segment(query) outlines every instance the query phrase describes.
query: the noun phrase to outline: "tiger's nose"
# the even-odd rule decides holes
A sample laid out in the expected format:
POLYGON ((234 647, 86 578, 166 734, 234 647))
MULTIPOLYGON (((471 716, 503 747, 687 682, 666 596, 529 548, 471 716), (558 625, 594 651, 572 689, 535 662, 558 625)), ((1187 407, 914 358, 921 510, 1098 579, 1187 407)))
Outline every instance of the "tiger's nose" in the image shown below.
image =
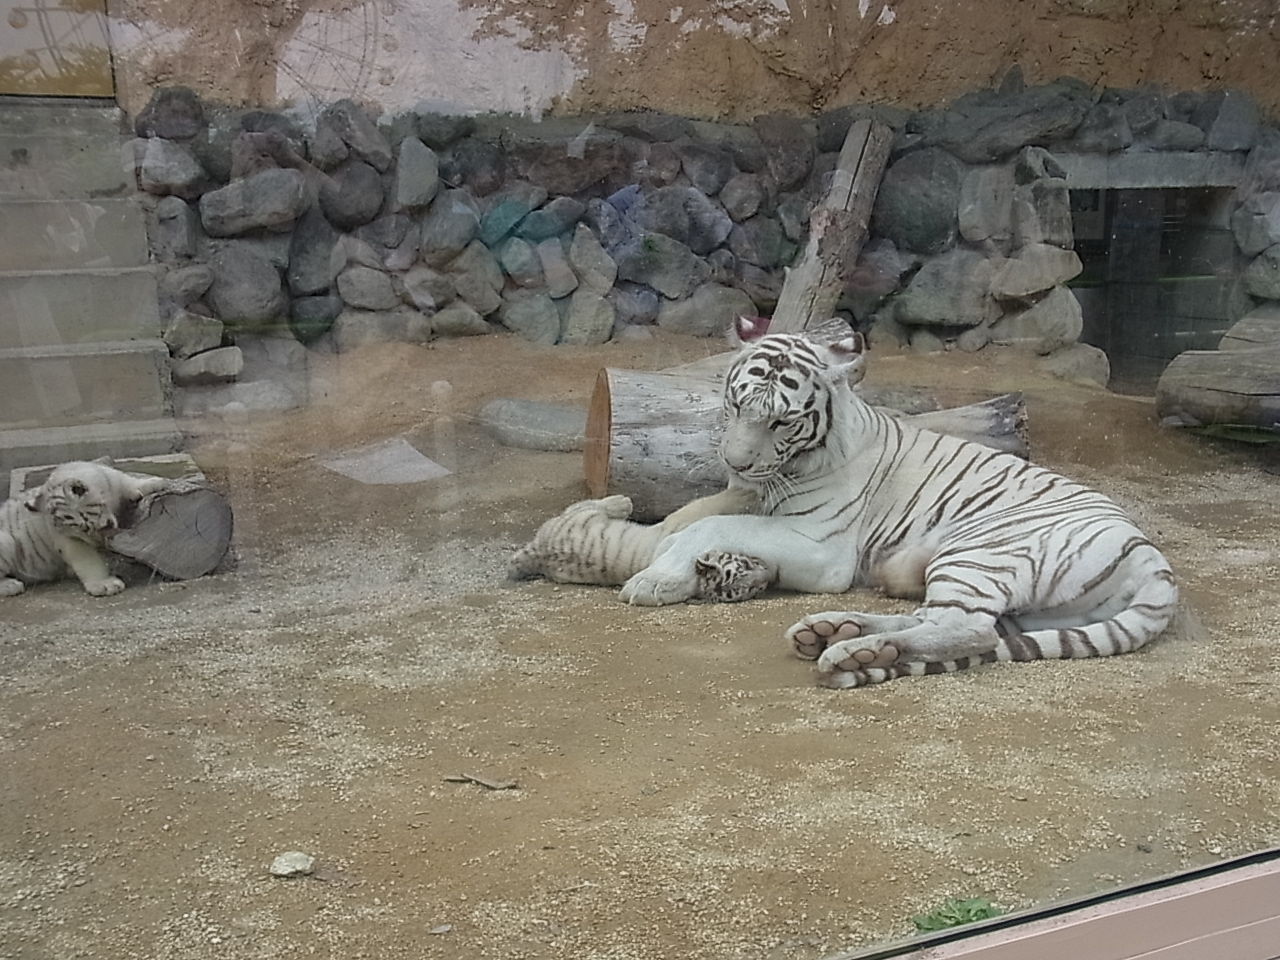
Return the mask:
POLYGON ((736 462, 726 455, 723 459, 726 465, 732 470, 736 472, 741 472, 749 468, 753 463, 749 460, 742 462, 736 462))

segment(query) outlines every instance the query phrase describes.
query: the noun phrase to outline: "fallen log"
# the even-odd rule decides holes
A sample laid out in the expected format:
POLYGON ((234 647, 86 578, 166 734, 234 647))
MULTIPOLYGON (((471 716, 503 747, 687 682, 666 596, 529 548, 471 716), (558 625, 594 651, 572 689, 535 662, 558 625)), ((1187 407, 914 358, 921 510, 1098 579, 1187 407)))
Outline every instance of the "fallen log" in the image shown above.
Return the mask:
POLYGON ((1280 345, 1216 351, 1186 351, 1174 358, 1161 374, 1156 389, 1156 409, 1163 425, 1185 427, 1225 425, 1253 427, 1280 433, 1280 345))
POLYGON ((228 550, 233 530, 233 514, 229 503, 223 495, 202 483, 185 480, 172 480, 163 489, 145 496, 139 503, 133 516, 125 520, 125 526, 109 538, 107 547, 113 552, 147 565, 165 577, 177 580, 193 579, 210 573, 221 563, 228 550))
MULTIPOLYGON (((729 476, 716 454, 721 422, 721 380, 716 377, 675 373, 630 371, 606 368, 598 376, 588 411, 584 457, 585 479, 592 498, 621 493, 633 499, 635 519, 658 520, 693 499, 723 490, 729 476)), ((912 424, 956 436, 1024 457, 1028 455, 1025 408, 1021 394, 1007 394, 977 404, 910 415, 884 406, 880 408, 912 424)), ((870 403, 897 401, 905 392, 861 389, 859 394, 870 403)))

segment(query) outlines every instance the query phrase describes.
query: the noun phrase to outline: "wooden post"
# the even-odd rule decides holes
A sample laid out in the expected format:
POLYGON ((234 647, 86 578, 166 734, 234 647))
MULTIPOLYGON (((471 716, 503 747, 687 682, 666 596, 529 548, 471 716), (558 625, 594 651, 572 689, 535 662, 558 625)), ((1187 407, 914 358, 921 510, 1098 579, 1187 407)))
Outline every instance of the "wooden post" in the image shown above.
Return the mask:
POLYGON ((865 239, 878 187, 892 147, 894 133, 887 125, 862 119, 851 126, 843 145, 830 190, 811 214, 808 239, 800 260, 787 273, 770 326, 770 332, 798 332, 831 317, 848 273, 852 270, 865 239))

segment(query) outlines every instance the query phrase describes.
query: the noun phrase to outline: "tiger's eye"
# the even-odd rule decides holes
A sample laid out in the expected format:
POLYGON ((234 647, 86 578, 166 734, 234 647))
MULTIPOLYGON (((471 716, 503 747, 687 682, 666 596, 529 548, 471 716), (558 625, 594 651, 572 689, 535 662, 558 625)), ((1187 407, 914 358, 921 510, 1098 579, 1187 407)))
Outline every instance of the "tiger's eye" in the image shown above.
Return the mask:
POLYGON ((78 481, 73 481, 69 488, 71 493, 76 496, 83 496, 87 491, 86 485, 78 481))

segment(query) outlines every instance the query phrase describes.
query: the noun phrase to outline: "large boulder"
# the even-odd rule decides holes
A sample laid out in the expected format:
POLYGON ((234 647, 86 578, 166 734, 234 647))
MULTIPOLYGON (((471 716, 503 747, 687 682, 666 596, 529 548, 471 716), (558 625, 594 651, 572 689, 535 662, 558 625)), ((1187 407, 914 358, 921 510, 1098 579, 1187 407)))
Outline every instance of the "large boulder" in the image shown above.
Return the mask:
POLYGON ((483 316, 491 314, 501 306, 500 292, 504 284, 502 269, 493 255, 482 243, 473 240, 447 267, 459 297, 483 316))
POLYGON ((436 197, 422 223, 420 246, 422 260, 432 266, 442 266, 457 256, 479 233, 480 219, 476 203, 465 190, 451 189, 442 192, 436 197))
POLYGON ((284 318, 287 306, 279 272, 270 261, 250 247, 236 243, 229 243, 220 248, 213 256, 210 265, 214 276, 206 298, 218 318, 231 329, 252 329, 272 324, 284 318))
POLYGON ((1267 300, 1280 300, 1280 243, 1267 248, 1252 261, 1244 272, 1244 281, 1248 293, 1257 298, 1267 300))
POLYGON ((453 279, 450 275, 438 271, 423 265, 418 265, 407 271, 401 279, 404 298, 418 309, 427 313, 440 309, 453 300, 457 294, 453 279))
POLYGON ((549 238, 537 244, 536 251, 541 267, 548 294, 554 299, 567 296, 578 287, 578 278, 570 265, 563 246, 558 238, 549 238))
POLYGON ((729 248, 737 259, 768 269, 776 267, 782 263, 789 246, 783 229, 778 220, 765 216, 758 215, 734 226, 729 236, 729 248))
POLYGON ((892 164, 886 172, 876 197, 871 231, 893 241, 897 246, 925 253, 938 253, 951 247, 956 239, 961 190, 966 174, 965 166, 947 151, 935 148, 925 148, 908 154, 892 164))
POLYGON ((413 211, 427 206, 436 195, 440 184, 438 159, 433 150, 415 137, 407 137, 399 144, 394 186, 392 193, 394 211, 413 211))
POLYGON ((1226 90, 1209 93, 1191 115, 1191 122, 1205 132, 1207 149, 1226 151, 1242 151, 1251 149, 1258 140, 1261 119, 1257 105, 1248 93, 1238 90, 1226 90))
POLYGON ((565 317, 560 343, 572 345, 588 345, 604 343, 610 338, 615 320, 613 304, 599 291, 587 287, 583 287, 576 290, 570 298, 568 312, 565 317))
POLYGON ((339 236, 317 205, 313 206, 298 220, 291 236, 287 276, 290 291, 296 296, 318 294, 328 291, 336 274, 334 267, 335 251, 339 236))
POLYGON ((1265 192, 1248 195, 1231 217, 1232 232, 1240 249, 1248 256, 1254 256, 1271 246, 1280 242, 1280 192, 1265 192))
POLYGON ((659 311, 657 322, 659 326, 677 332, 702 336, 720 336, 726 333, 737 316, 753 316, 755 307, 751 299, 741 290, 709 282, 698 287, 688 299, 664 303, 659 311))
POLYGON ((344 99, 336 102, 325 109, 317 119, 317 129, 323 128, 330 131, 342 141, 352 154, 368 163, 380 172, 386 172, 392 164, 392 150, 386 138, 360 106, 350 99, 344 99))
POLYGON ((338 290, 343 300, 352 308, 374 311, 391 310, 400 302, 389 275, 379 270, 357 265, 349 267, 340 274, 337 279, 338 290))
POLYGON ((896 299, 896 318, 900 323, 912 325, 971 327, 991 322, 1001 315, 1000 308, 990 294, 993 263, 977 252, 962 248, 956 248, 925 263, 896 299))
POLYGON ((566 232, 581 218, 585 211, 585 204, 571 197, 562 196, 556 198, 540 208, 530 213, 520 222, 515 231, 517 236, 535 243, 558 236, 566 232))
POLYGON ((1024 311, 1005 315, 991 327, 992 342, 1026 348, 1043 355, 1078 341, 1083 323, 1081 307, 1073 293, 1065 287, 1056 287, 1042 299, 1024 311))
POLYGON ((679 241, 699 255, 705 255, 725 241, 733 227, 733 222, 723 209, 695 188, 674 185, 641 192, 624 214, 634 232, 658 233, 679 241))
POLYGON ((991 293, 999 299, 1023 299, 1065 283, 1079 274, 1084 267, 1075 251, 1043 243, 1034 243, 1021 248, 1014 257, 999 263, 992 276, 991 293))
POLYGON ((150 240, 151 249, 157 260, 168 261, 188 259, 195 255, 200 228, 198 215, 189 203, 176 196, 166 196, 157 203, 154 213, 154 220, 150 240))
POLYGON ((694 140, 685 140, 675 144, 674 149, 680 160, 681 167, 693 186, 708 196, 713 196, 719 193, 734 172, 732 157, 726 149, 694 140))
POLYGON ((752 127, 764 146, 769 172, 780 190, 794 189, 804 182, 808 176, 816 153, 816 136, 802 120, 788 114, 770 114, 755 118, 752 127))
POLYGON ((372 221, 383 207, 384 189, 382 179, 376 169, 366 162, 355 160, 347 163, 334 172, 321 188, 319 196, 321 209, 333 224, 342 229, 352 229, 372 221))
POLYGON ((502 325, 530 341, 546 345, 553 345, 558 341, 560 334, 560 315, 555 304, 545 292, 529 290, 513 290, 504 295, 503 304, 497 315, 502 325))
POLYGON ((183 144, 157 138, 146 140, 133 141, 140 188, 147 192, 158 195, 172 195, 192 200, 200 195, 208 185, 208 175, 193 153, 183 144))
POLYGON ((944 147, 964 161, 973 164, 987 163, 1004 158, 1026 145, 1043 145, 1069 138, 1081 124, 1092 105, 1088 89, 1067 83, 1055 83, 1004 96, 988 93, 961 98, 951 109, 929 140, 944 147))
POLYGON ((569 261, 582 286, 602 294, 606 293, 613 285, 617 275, 617 265, 611 256, 606 252, 593 232, 585 224, 579 223, 575 230, 569 251, 569 261))
POLYGON ((668 298, 679 299, 688 296, 710 276, 710 268, 685 245, 661 233, 646 233, 626 241, 614 253, 619 278, 645 284, 657 290, 668 298))
POLYGON ((148 138, 162 138, 168 140, 189 140, 200 135, 206 127, 207 123, 201 102, 197 94, 189 88, 181 86, 170 86, 156 89, 147 104, 138 114, 134 125, 137 136, 148 138))

